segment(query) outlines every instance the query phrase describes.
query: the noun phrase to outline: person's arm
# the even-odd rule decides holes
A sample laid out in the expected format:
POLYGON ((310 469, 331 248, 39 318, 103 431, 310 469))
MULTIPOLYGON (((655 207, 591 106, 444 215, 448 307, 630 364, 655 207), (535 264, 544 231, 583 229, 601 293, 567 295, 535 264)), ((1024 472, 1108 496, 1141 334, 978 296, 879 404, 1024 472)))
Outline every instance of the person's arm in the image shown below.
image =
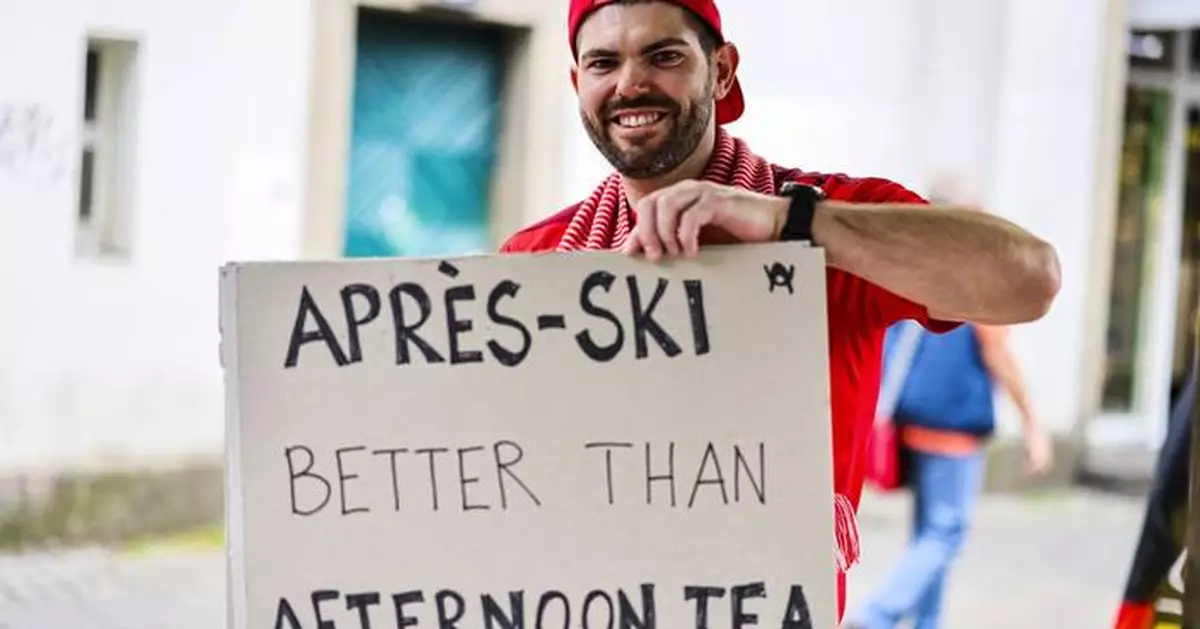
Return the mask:
POLYGON ((935 319, 1001 325, 1033 321, 1045 315, 1060 288, 1060 268, 1055 248, 1006 220, 967 207, 908 204, 863 204, 825 201, 814 215, 812 232, 815 243, 824 248, 830 264, 924 306, 935 319))
POLYGON ((1027 432, 1036 427, 1032 402, 1017 363, 1007 345, 1008 330, 1003 327, 978 325, 975 327, 982 357, 986 367, 993 378, 1005 391, 1013 401, 1023 421, 1023 429, 1027 432))
MULTIPOLYGON (((830 265, 924 308, 932 320, 1003 325, 1039 320, 1048 310, 1060 287, 1060 265, 1054 247, 1008 221, 968 207, 925 205, 918 196, 887 180, 861 179, 844 186, 852 189, 821 203, 814 216, 812 230, 814 243, 824 249, 830 265)), ((789 199, 703 181, 687 180, 646 196, 636 205, 637 225, 621 249, 628 255, 644 255, 653 262, 664 257, 697 255, 702 239, 712 243, 779 241, 790 207, 789 199)))
POLYGON ((992 378, 1000 385, 1012 400, 1020 415, 1028 462, 1034 472, 1042 472, 1051 464, 1052 449, 1048 436, 1038 421, 1025 382, 1018 365, 1008 346, 1007 338, 1008 330, 1002 327, 976 325, 975 329, 983 361, 992 378))

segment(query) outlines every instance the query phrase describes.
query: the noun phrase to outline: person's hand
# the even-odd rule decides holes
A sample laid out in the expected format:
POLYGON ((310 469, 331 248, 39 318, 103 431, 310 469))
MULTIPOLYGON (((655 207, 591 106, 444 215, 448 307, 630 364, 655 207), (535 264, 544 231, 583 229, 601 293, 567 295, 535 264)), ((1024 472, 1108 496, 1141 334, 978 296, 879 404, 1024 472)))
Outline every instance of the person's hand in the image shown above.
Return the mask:
POLYGON ((1050 468, 1053 458, 1053 444, 1048 434, 1042 428, 1034 428, 1026 432, 1024 439, 1025 461, 1026 471, 1032 474, 1040 475, 1046 473, 1050 468))
POLYGON ((627 256, 642 253, 652 262, 665 256, 695 256, 701 244, 757 243, 778 240, 788 211, 789 199, 764 195, 744 189, 695 180, 686 180, 657 191, 643 198, 634 209, 638 223, 621 249, 627 256))

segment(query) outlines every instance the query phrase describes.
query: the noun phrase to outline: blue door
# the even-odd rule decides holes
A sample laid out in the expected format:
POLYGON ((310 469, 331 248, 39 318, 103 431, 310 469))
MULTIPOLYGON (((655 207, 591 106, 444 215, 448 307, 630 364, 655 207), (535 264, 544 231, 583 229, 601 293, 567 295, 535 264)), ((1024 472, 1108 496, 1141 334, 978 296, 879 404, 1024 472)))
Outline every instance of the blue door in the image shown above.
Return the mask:
POLYGON ((504 59, 502 32, 478 27, 414 21, 402 15, 366 10, 359 13, 344 247, 347 257, 434 256, 483 252, 492 249, 489 234, 490 189, 500 115, 501 85, 504 59))

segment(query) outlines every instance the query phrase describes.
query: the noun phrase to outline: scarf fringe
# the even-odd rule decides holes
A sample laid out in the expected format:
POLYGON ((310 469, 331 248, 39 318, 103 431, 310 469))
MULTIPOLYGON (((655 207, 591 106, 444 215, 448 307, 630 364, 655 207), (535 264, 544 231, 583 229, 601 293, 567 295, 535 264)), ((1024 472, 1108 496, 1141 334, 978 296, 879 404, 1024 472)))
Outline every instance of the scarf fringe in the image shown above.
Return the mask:
POLYGON ((834 498, 835 514, 835 534, 836 538, 835 557, 840 572, 846 572, 858 561, 860 553, 860 545, 858 525, 854 507, 850 500, 842 494, 836 494, 834 498))
MULTIPOLYGON (((578 208, 557 247, 558 252, 581 250, 611 250, 620 248, 629 236, 636 222, 635 215, 625 194, 620 175, 615 172, 602 182, 578 208)), ((718 128, 713 155, 702 177, 706 181, 752 190, 764 194, 775 194, 776 184, 773 170, 767 161, 753 153, 742 139, 731 137, 724 129, 718 128)))

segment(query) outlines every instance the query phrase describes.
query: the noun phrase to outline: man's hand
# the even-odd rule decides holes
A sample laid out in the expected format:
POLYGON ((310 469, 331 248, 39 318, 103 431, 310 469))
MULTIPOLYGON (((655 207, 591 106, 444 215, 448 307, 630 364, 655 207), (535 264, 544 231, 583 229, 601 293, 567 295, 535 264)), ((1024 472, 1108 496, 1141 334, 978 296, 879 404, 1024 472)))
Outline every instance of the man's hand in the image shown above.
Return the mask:
POLYGON ((664 256, 695 256, 701 244, 755 243, 777 241, 785 222, 789 204, 789 199, 759 194, 748 190, 697 180, 686 180, 657 191, 643 198, 634 209, 638 223, 621 249, 627 255, 644 253, 648 260, 656 261, 664 256))
POLYGON ((1035 475, 1042 475, 1050 469, 1053 458, 1053 444, 1048 434, 1032 418, 1027 421, 1027 425, 1036 426, 1027 430, 1024 439, 1025 460, 1026 472, 1035 475))

